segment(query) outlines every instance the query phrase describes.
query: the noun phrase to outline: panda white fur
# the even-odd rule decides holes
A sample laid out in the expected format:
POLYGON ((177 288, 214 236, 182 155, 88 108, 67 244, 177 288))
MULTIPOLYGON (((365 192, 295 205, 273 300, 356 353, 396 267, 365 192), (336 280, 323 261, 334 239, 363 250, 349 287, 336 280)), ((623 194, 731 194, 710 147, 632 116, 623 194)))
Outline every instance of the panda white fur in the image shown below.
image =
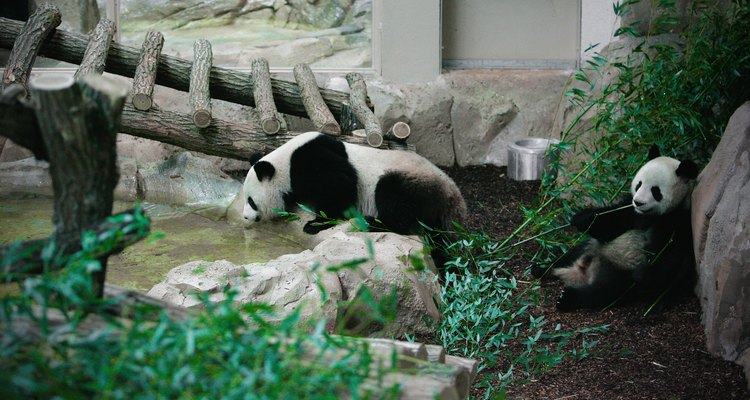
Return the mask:
MULTIPOLYGON (((383 150, 341 142, 318 132, 308 132, 297 136, 253 164, 244 182, 243 190, 245 202, 243 216, 249 223, 272 219, 279 214, 273 210, 291 211, 300 203, 319 213, 323 213, 329 218, 340 219, 345 217, 344 212, 353 207, 372 221, 376 219, 388 230, 403 234, 414 234, 420 231, 419 221, 432 228, 449 229, 452 221, 462 223, 466 210, 465 202, 457 186, 445 173, 423 157, 409 151, 383 150)), ((313 234, 329 226, 321 223, 323 219, 319 217, 305 225, 304 231, 313 234)))
MULTIPOLYGON (((694 279, 694 265, 690 219, 690 198, 698 172, 696 165, 691 161, 679 161, 672 158, 660 156, 658 149, 654 146, 649 153, 649 161, 638 170, 631 184, 631 198, 624 202, 610 207, 584 209, 574 215, 570 224, 590 237, 586 242, 572 249, 551 266, 551 274, 563 281, 564 291, 557 304, 559 310, 568 310, 582 308, 602 308, 619 301, 639 300, 654 301, 669 293, 676 294, 683 290, 691 289, 694 279), (628 204, 633 204, 630 208, 618 209, 628 204)), ((536 268, 533 272, 538 276, 544 273, 544 269, 536 268)))

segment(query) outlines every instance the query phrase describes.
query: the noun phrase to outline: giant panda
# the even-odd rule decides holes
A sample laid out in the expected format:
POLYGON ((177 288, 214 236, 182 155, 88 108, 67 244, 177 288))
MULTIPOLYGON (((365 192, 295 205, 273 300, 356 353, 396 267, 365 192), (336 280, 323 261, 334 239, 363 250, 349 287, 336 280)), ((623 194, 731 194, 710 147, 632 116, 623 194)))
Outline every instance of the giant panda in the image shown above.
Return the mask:
MULTIPOLYGON (((618 302, 641 300, 656 303, 666 294, 674 295, 692 288, 695 272, 689 209, 691 195, 698 172, 696 164, 689 160, 681 161, 668 157, 660 156, 658 148, 654 146, 649 153, 649 160, 635 174, 630 187, 631 196, 625 202, 608 207, 583 209, 572 217, 571 223, 578 231, 586 233, 590 238, 582 244, 572 249, 551 265, 551 274, 562 281, 564 288, 556 307, 562 311, 583 308, 603 308, 618 302)), ((546 272, 539 267, 533 270, 538 277, 546 272)))
POLYGON ((426 159, 412 152, 396 150, 383 150, 339 141, 318 132, 308 132, 296 136, 270 153, 254 161, 243 184, 244 206, 243 216, 249 224, 278 217, 276 210, 292 211, 299 204, 307 206, 319 215, 304 225, 304 233, 315 234, 331 225, 325 224, 326 219, 342 219, 347 209, 354 208, 371 221, 382 224, 382 228, 401 234, 418 234, 421 229, 420 222, 438 230, 452 229, 452 222, 462 223, 466 211, 466 204, 457 186, 449 176, 426 159))

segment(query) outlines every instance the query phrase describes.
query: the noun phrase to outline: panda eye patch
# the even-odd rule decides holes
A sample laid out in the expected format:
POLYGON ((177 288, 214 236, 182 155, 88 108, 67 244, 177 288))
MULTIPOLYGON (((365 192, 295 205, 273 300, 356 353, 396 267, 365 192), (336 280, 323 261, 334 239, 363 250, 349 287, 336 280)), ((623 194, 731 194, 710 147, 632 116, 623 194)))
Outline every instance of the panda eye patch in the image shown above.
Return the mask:
POLYGON ((651 189, 652 194, 653 198, 657 201, 661 201, 663 197, 659 187, 657 186, 653 186, 651 189))
POLYGON ((635 189, 635 191, 638 191, 642 185, 642 181, 639 181, 636 186, 635 189))
POLYGON ((248 206, 249 204, 252 209, 257 211, 257 206, 251 197, 248 197, 247 200, 248 206))

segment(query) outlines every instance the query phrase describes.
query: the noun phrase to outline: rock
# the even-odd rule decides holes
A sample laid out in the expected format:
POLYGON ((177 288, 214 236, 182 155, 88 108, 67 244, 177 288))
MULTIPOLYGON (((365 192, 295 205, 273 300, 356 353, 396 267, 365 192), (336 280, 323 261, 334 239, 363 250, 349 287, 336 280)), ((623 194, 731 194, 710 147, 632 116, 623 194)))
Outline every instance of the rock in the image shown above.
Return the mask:
POLYGON ((7 138, 0 154, 0 163, 17 161, 33 157, 33 153, 29 150, 24 147, 20 146, 14 142, 7 138))
POLYGON ((709 164, 703 170, 693 194, 692 217, 694 243, 699 279, 696 291, 701 301, 708 350, 713 354, 744 366, 746 377, 750 382, 750 201, 750 110, 750 102, 746 102, 733 114, 709 164))
POLYGON ((235 198, 241 183, 231 178, 218 169, 211 161, 194 156, 188 152, 180 152, 161 163, 139 166, 138 170, 139 188, 144 200, 155 203, 186 206, 198 214, 214 219, 224 218, 227 209, 235 198))
POLYGON ((408 256, 422 257, 423 245, 417 238, 400 236, 392 233, 349 233, 350 225, 344 224, 318 233, 320 242, 314 249, 280 257, 263 264, 235 265, 223 260, 214 262, 198 261, 182 265, 169 272, 167 279, 150 290, 148 295, 190 308, 198 305, 191 292, 205 292, 213 302, 225 299, 224 288, 232 288, 238 293, 234 300, 239 303, 262 302, 274 306, 282 317, 296 310, 300 312, 300 323, 304 325, 323 317, 327 318, 327 328, 330 332, 337 326, 356 327, 358 334, 400 335, 405 332, 427 334, 431 329, 425 320, 436 321, 441 317, 434 300, 439 297, 439 288, 431 271, 414 271, 408 256), (372 312, 363 311, 366 307, 363 302, 351 302, 366 286, 376 301, 395 293, 397 300, 396 321, 384 327, 377 321, 367 318, 372 312), (353 268, 340 268, 336 267, 357 259, 365 261, 353 268), (368 252, 368 241, 372 243, 374 257, 370 259, 368 252))
POLYGON ((48 162, 36 160, 33 156, 25 159, 9 162, 4 162, 0 163, 0 196, 16 193, 32 194, 48 196, 53 196, 52 182, 48 170, 49 166, 48 162))

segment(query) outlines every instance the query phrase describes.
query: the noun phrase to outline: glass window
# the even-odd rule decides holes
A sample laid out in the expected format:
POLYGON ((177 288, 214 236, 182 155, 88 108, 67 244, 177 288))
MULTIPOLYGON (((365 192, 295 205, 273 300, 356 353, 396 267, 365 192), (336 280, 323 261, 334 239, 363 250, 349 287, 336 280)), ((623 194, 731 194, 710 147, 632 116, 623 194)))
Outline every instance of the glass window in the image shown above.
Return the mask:
MULTIPOLYGON (((372 68, 372 0, 319 0, 314 2, 295 0, 178 0, 52 0, 61 10, 64 19, 60 28, 81 33, 92 29, 101 16, 107 16, 108 8, 115 11, 117 15, 108 17, 119 23, 118 35, 120 43, 140 49, 147 32, 153 30, 162 32, 165 40, 162 53, 192 60, 194 40, 204 38, 211 42, 215 66, 249 68, 252 58, 265 57, 272 68, 291 67, 298 63, 304 62, 317 69, 351 69, 372 68)), ((0 12, 14 19, 25 19, 25 11, 33 9, 35 1, 20 0, 2 8, 0 12)), ((70 66, 56 61, 38 58, 36 67, 70 66)))

